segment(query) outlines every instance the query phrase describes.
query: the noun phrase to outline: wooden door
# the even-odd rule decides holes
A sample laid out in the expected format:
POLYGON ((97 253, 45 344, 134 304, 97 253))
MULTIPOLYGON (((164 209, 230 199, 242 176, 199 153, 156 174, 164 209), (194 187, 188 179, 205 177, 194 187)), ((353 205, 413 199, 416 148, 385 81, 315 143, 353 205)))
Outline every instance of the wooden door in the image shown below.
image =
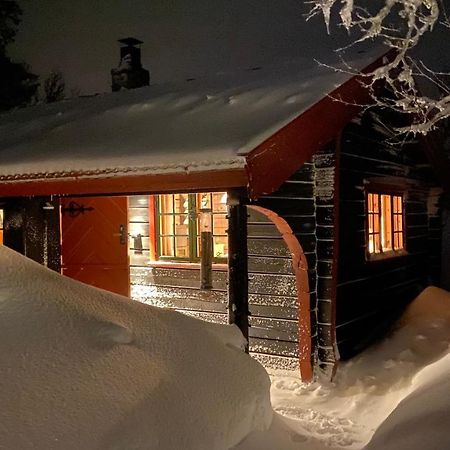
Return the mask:
POLYGON ((61 199, 61 228, 62 274, 97 287, 126 296, 129 296, 129 274, 127 220, 127 197, 74 197, 61 199))

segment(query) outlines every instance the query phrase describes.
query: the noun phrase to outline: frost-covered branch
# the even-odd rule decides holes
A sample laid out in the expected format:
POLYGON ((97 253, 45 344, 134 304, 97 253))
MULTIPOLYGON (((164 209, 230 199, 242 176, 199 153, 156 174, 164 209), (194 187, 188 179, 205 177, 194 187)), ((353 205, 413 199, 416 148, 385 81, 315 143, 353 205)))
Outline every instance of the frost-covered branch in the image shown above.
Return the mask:
POLYGON ((450 21, 442 0, 382 0, 378 1, 350 0, 312 0, 309 18, 322 14, 328 30, 330 32, 333 15, 337 13, 339 25, 344 27, 352 37, 352 46, 362 42, 378 40, 394 51, 392 57, 371 73, 364 75, 376 101, 412 117, 412 125, 403 131, 425 134, 434 129, 441 120, 450 116, 450 93, 448 87, 450 78, 448 74, 434 72, 422 63, 414 60, 411 56, 411 52, 418 44, 423 36, 432 30, 439 22, 450 29, 450 21), (423 95, 417 85, 419 78, 432 83, 439 94, 435 98, 423 95), (391 93, 388 99, 377 96, 374 87, 381 80, 391 93))

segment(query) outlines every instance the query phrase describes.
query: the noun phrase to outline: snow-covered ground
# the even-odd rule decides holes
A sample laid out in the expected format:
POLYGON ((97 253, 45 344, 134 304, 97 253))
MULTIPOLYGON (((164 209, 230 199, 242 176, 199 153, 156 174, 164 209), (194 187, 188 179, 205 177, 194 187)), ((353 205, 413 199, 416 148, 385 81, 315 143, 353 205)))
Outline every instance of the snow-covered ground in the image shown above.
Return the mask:
POLYGON ((0 245, 0 448, 7 450, 148 450, 226 450, 239 442, 252 430, 268 428, 272 417, 269 395, 270 380, 262 366, 238 348, 243 344, 242 336, 236 327, 211 324, 171 311, 146 305, 84 285, 55 273, 0 245))
POLYGON ((446 430, 450 419, 450 293, 429 287, 413 302, 389 337, 351 361, 342 363, 333 382, 302 384, 296 373, 273 371, 271 392, 274 420, 269 402, 269 378, 260 365, 241 351, 242 337, 233 327, 210 324, 170 311, 153 307, 86 286, 50 271, 0 245, 0 448, 11 450, 77 450, 81 449, 154 450, 329 450, 348 449, 387 450, 450 449, 450 433, 446 430))
POLYGON ((450 293, 430 286, 409 306, 392 335, 351 361, 340 364, 334 383, 325 382, 303 385, 294 373, 272 372, 272 405, 278 414, 268 432, 253 434, 236 449, 243 450, 300 450, 333 449, 408 450, 431 449, 442 450, 450 448, 450 433, 447 429, 450 419, 450 293))

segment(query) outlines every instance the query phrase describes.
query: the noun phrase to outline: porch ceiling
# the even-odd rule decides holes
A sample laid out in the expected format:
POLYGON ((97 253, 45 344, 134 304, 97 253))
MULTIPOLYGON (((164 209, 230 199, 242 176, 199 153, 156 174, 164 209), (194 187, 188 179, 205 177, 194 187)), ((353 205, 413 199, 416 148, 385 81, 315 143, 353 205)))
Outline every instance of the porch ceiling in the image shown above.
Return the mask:
MULTIPOLYGON (((217 77, 213 80, 197 80, 176 85, 161 84, 135 90, 78 99, 24 109, 0 116, 0 196, 50 195, 161 192, 189 190, 214 190, 247 186, 252 197, 274 189, 316 151, 322 145, 331 139, 355 113, 355 108, 333 100, 328 93, 357 103, 364 97, 363 89, 350 73, 329 70, 322 66, 308 67, 301 61, 276 67, 217 77)), ((348 60, 355 69, 364 69, 379 56, 378 52, 349 55, 348 60)))

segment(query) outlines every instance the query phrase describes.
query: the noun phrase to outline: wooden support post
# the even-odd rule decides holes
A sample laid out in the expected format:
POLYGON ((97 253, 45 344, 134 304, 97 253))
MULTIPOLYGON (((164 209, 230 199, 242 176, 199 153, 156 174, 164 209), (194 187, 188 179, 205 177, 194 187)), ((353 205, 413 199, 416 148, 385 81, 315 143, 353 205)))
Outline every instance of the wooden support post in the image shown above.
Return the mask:
POLYGON ((213 250, 213 237, 211 231, 201 231, 201 262, 200 271, 201 285, 201 289, 212 289, 212 272, 213 250))
MULTIPOLYGON (((248 299, 248 261, 247 238, 247 209, 242 194, 238 191, 228 192, 228 295, 228 313, 229 323, 237 325, 247 340, 249 335, 249 322, 248 318, 249 314, 248 299)), ((248 353, 248 344, 246 350, 248 353)))

